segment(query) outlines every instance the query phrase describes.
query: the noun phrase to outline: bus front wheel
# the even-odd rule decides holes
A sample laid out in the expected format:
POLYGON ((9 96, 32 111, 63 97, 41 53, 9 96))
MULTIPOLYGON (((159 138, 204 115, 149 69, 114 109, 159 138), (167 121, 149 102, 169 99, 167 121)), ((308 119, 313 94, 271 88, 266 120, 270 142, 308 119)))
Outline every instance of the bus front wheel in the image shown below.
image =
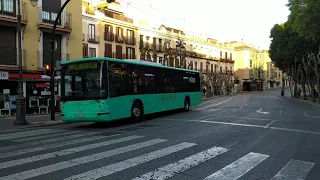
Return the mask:
POLYGON ((186 97, 184 101, 184 111, 186 111, 186 112, 190 110, 190 101, 189 97, 186 97))
POLYGON ((137 122, 141 121, 143 114, 143 107, 141 103, 137 102, 135 102, 132 107, 131 112, 131 120, 133 123, 137 123, 137 122))

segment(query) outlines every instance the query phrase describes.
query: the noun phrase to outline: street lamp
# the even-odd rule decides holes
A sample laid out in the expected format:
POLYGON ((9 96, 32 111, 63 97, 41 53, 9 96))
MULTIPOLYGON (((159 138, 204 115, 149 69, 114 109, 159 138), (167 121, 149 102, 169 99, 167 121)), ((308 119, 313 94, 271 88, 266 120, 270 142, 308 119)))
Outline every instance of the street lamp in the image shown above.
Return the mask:
POLYGON ((19 54, 18 58, 19 62, 19 72, 18 91, 18 95, 16 99, 17 104, 16 115, 16 119, 14 123, 16 125, 26 125, 29 123, 26 121, 25 114, 25 98, 23 94, 23 90, 22 73, 22 43, 21 24, 21 0, 19 0, 17 1, 18 5, 18 11, 17 18, 18 22, 17 26, 18 36, 18 48, 19 54))

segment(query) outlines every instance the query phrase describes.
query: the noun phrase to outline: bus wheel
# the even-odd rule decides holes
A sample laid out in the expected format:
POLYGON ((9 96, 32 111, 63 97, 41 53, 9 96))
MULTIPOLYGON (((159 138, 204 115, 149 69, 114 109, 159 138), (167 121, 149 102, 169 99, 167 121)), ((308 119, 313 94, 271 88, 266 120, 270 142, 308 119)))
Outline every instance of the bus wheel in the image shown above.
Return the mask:
POLYGON ((189 111, 190 107, 190 101, 189 97, 186 97, 184 101, 184 111, 187 111, 185 112, 189 111))
POLYGON ((133 123, 137 123, 138 122, 142 119, 143 113, 143 107, 141 103, 135 102, 132 107, 131 112, 131 120, 133 123))

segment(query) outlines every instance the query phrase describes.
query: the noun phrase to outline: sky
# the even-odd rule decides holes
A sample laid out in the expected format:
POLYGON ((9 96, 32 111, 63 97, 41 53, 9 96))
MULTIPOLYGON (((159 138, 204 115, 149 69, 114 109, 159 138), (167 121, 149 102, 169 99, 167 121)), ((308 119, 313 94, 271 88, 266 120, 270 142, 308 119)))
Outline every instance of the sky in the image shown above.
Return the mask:
POLYGON ((187 0, 119 0, 128 16, 134 19, 144 19, 157 24, 163 23, 168 26, 175 28, 181 28, 185 27, 199 33, 207 34, 210 37, 222 41, 243 40, 263 49, 269 49, 270 41, 270 30, 274 24, 286 22, 289 11, 286 5, 288 0, 193 0, 195 1, 187 0))

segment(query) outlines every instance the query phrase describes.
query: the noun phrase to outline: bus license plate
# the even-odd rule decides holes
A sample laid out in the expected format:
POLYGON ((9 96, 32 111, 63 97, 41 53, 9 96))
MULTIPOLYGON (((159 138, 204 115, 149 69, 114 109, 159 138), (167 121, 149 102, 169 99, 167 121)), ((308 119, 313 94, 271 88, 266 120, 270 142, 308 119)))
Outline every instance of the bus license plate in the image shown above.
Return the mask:
POLYGON ((75 116, 77 117, 75 118, 85 118, 85 115, 81 114, 79 114, 75 116))

